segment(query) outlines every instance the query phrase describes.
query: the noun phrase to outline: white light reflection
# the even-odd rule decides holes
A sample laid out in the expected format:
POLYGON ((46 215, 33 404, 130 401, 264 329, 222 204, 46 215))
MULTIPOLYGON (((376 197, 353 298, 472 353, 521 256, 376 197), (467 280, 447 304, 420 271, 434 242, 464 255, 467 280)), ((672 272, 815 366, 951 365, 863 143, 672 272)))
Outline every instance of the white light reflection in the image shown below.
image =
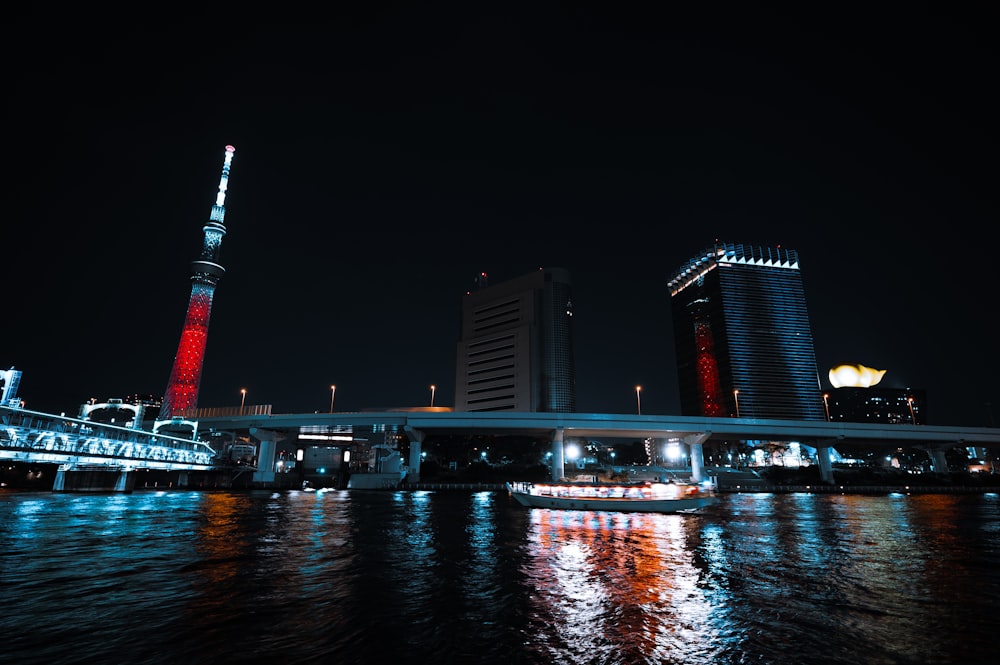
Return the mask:
POLYGON ((566 662, 708 662, 717 641, 711 615, 715 610, 698 584, 704 572, 695 565, 692 538, 697 538, 698 522, 685 515, 675 515, 532 509, 525 576, 538 593, 533 599, 531 624, 538 632, 528 637, 543 660, 566 662))

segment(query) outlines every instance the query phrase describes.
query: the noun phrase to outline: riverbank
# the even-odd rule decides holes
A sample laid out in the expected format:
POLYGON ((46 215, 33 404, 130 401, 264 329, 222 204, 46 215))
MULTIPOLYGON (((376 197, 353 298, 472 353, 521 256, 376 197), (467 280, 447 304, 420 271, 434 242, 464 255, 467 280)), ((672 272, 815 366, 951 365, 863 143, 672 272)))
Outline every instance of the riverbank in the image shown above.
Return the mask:
POLYGON ((1000 487, 976 485, 909 485, 905 486, 891 485, 765 485, 750 487, 729 487, 719 488, 718 493, 779 493, 856 494, 874 495, 897 494, 985 494, 1000 493, 1000 487))

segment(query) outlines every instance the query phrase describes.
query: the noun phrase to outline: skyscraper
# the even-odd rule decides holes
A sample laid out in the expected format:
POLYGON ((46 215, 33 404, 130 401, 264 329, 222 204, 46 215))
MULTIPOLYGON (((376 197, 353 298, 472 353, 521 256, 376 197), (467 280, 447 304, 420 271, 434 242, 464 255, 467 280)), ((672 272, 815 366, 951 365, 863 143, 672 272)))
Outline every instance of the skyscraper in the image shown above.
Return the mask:
POLYGON ((225 210, 224 206, 231 163, 236 148, 229 144, 225 149, 224 163, 216 201, 212 208, 210 219, 203 228, 204 236, 201 253, 198 259, 192 262, 192 289, 179 344, 159 415, 159 420, 166 420, 186 410, 197 408, 197 404, 213 298, 216 285, 226 270, 218 263, 222 239, 226 233, 224 222, 225 210))
POLYGON ((797 252, 793 250, 724 243, 717 243, 683 265, 669 282, 682 415, 768 419, 824 420, 825 414, 797 252))
POLYGON ((486 286, 485 275, 481 275, 478 284, 482 287, 465 295, 462 302, 460 340, 457 347, 455 411, 575 412, 576 402, 572 326, 571 280, 568 271, 558 268, 547 268, 492 286, 486 286))

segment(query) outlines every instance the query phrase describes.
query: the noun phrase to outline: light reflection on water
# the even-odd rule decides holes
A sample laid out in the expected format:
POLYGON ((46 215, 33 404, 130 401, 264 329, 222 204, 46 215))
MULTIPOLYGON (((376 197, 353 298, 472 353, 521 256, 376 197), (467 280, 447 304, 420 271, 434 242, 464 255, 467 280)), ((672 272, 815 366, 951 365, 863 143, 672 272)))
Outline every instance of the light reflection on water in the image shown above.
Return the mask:
POLYGON ((699 584, 702 574, 696 565, 689 539, 697 534, 696 519, 688 515, 629 514, 534 509, 531 513, 527 575, 538 587, 533 599, 539 632, 530 639, 540 657, 553 662, 711 662, 715 635, 706 619, 712 608, 699 584))
POLYGON ((996 496, 728 495, 696 516, 523 509, 500 492, 170 492, 105 495, 0 492, 0 663, 369 663, 377 660, 407 663, 725 663, 992 663, 1000 599, 1000 499, 996 496))

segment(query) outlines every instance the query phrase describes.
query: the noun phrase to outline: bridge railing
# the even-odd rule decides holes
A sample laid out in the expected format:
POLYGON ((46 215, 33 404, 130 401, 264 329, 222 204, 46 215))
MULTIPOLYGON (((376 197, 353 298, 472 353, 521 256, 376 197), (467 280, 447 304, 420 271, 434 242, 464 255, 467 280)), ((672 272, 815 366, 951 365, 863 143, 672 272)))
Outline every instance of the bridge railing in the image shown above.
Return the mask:
POLYGON ((272 405, 268 404, 266 405, 248 405, 241 407, 213 407, 189 409, 179 411, 174 415, 185 419, 198 420, 204 418, 212 418, 242 416, 268 416, 272 415, 272 405))

